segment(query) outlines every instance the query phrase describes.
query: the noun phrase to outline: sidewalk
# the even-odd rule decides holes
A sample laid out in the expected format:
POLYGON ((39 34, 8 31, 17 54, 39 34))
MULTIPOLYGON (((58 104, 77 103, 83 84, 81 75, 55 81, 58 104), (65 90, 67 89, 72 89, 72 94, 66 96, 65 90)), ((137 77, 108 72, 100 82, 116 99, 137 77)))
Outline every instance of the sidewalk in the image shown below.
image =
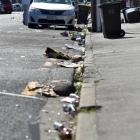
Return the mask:
POLYGON ((85 64, 84 85, 82 89, 81 94, 80 107, 84 108, 78 116, 78 120, 77 133, 76 140, 86 140, 84 139, 93 140, 139 140, 140 136, 139 129, 140 131, 140 93, 139 95, 140 87, 140 27, 140 23, 134 24, 128 24, 124 23, 122 26, 126 33, 125 37, 120 39, 105 39, 102 33, 89 33, 87 36, 87 46, 85 64), (100 110, 95 109, 95 104, 103 106, 100 110), (94 98, 96 93, 96 99, 94 98))

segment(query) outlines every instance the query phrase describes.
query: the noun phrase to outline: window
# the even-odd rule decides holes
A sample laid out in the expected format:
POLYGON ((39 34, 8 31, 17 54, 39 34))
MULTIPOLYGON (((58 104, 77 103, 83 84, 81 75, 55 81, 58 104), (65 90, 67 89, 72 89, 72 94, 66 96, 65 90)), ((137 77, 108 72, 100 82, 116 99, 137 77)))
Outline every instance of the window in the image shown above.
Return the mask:
POLYGON ((71 4, 71 0, 34 0, 34 2, 40 2, 47 3, 51 3, 64 4, 71 4))

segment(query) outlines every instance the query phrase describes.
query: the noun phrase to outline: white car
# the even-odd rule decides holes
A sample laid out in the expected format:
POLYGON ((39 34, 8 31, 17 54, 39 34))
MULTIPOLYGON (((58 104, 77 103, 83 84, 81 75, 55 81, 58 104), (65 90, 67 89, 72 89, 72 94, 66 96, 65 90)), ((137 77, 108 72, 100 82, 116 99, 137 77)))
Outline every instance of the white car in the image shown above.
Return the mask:
POLYGON ((33 1, 30 6, 29 10, 28 19, 28 27, 30 28, 34 28, 39 25, 46 26, 55 25, 59 25, 68 26, 68 28, 74 28, 75 20, 75 8, 72 3, 71 0, 33 0, 33 1))

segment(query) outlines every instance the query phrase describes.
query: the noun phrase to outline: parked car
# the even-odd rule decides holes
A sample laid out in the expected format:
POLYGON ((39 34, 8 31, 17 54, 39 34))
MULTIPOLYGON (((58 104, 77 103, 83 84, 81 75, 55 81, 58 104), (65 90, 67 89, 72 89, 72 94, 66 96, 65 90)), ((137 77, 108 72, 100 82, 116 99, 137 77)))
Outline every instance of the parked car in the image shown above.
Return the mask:
POLYGON ((68 26, 68 28, 74 28, 75 20, 75 9, 71 1, 72 0, 33 0, 31 4, 29 9, 28 20, 28 26, 29 28, 33 28, 37 26, 38 25, 46 26, 53 25, 57 25, 68 26))
POLYGON ((10 0, 0 0, 0 12, 2 13, 6 13, 10 14, 12 11, 12 4, 10 0))

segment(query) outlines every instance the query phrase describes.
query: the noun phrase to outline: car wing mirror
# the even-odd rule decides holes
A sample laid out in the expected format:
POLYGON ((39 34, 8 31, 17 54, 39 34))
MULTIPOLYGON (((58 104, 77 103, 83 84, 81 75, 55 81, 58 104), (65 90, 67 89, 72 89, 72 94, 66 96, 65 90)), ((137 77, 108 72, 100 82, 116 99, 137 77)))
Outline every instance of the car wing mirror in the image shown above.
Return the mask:
POLYGON ((72 5, 75 6, 75 2, 72 2, 72 5))

